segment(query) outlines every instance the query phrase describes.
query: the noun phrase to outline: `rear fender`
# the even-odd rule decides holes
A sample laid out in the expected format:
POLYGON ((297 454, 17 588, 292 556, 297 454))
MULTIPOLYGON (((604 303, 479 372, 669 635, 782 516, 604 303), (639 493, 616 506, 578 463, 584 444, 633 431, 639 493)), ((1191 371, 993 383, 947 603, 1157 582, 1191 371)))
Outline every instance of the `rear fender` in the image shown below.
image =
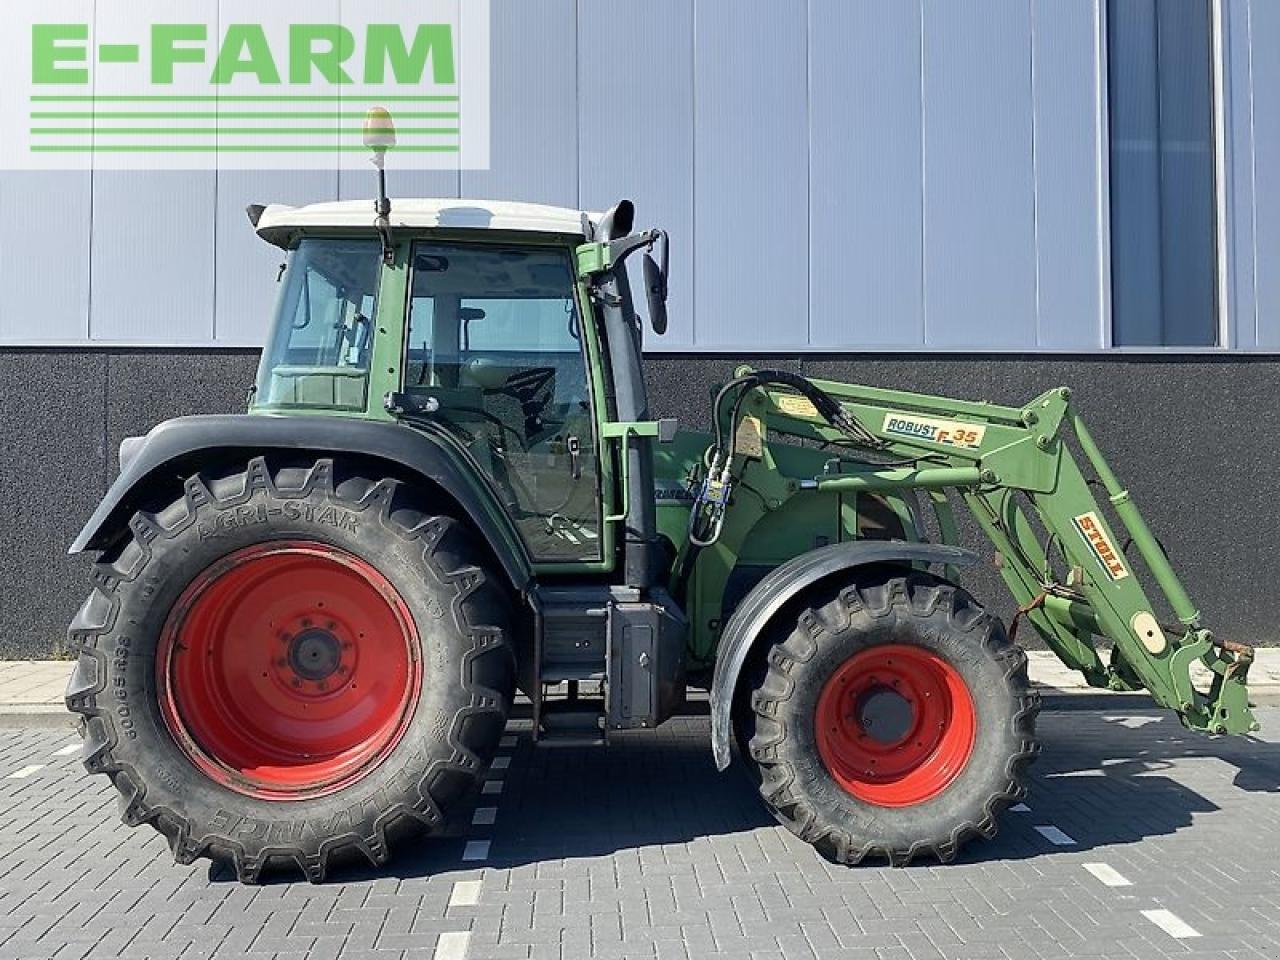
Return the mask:
POLYGON ((719 642, 710 699, 712 723, 712 747, 717 769, 724 770, 729 766, 732 729, 732 708, 741 671, 756 643, 762 642, 766 627, 786 604, 817 583, 836 574, 873 564, 898 562, 966 566, 978 561, 978 555, 962 548, 940 544, 866 540, 836 544, 807 552, 776 568, 751 590, 738 606, 726 625, 719 642))
POLYGON ((122 471, 70 548, 71 555, 106 546, 157 483, 183 480, 183 471, 194 471, 205 455, 244 451, 249 457, 276 451, 304 452, 321 456, 353 455, 387 462, 440 487, 476 527, 503 568, 513 587, 522 592, 532 578, 531 562, 523 543, 496 497, 445 441, 396 423, 334 417, 228 415, 187 417, 163 422, 143 438, 131 438, 121 446, 122 471))

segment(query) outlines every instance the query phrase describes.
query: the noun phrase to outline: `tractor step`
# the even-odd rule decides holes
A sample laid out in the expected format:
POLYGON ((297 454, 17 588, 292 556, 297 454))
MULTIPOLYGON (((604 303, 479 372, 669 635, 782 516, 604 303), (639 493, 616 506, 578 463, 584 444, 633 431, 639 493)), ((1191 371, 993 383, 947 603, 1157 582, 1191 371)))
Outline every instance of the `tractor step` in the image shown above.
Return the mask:
POLYGON ((577 681, 604 682, 607 678, 606 670, 588 665, 566 664, 559 664, 543 670, 541 678, 544 685, 556 686, 563 683, 577 681))
POLYGON ((607 676, 607 652, 609 605, 612 599, 609 588, 580 587, 560 589, 544 589, 539 592, 542 623, 538 679, 543 685, 582 680, 605 680, 607 676))
POLYGON ((536 595, 539 620, 535 660, 534 739, 574 737, 599 742, 607 737, 607 731, 654 727, 667 718, 683 700, 686 620, 664 590, 654 589, 646 597, 637 589, 617 586, 595 585, 571 587, 540 587, 536 595), (599 688, 599 698, 579 697, 579 683, 599 688), (578 714, 591 713, 592 721, 552 719, 557 714, 578 714), (549 688, 567 685, 566 699, 551 698, 549 688))
POLYGON ((603 699, 570 699, 547 702, 543 704, 537 739, 539 743, 561 746, 588 746, 603 745, 607 740, 606 731, 604 703, 603 699))

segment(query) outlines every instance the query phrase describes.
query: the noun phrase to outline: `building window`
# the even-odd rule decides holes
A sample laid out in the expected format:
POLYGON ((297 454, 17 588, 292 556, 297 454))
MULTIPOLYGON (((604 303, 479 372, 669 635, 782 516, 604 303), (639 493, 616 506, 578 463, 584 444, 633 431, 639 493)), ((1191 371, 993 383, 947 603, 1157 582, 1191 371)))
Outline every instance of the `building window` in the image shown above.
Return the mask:
POLYGON ((1218 346, 1217 257, 1212 0, 1108 0, 1108 15, 1113 341, 1116 346, 1218 346))

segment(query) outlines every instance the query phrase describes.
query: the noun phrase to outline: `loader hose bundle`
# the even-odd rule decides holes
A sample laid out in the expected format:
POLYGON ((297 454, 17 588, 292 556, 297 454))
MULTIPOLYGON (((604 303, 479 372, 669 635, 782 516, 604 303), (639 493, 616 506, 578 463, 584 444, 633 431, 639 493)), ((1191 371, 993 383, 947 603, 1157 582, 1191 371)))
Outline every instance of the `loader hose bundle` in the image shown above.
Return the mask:
POLYGON ((724 423, 721 412, 724 401, 733 390, 738 391, 729 422, 729 448, 726 455, 731 459, 735 453, 736 430, 743 402, 752 389, 770 384, 785 387, 808 399, 813 405, 818 415, 857 445, 873 450, 883 449, 887 444, 876 436, 842 406, 839 401, 802 376, 779 370, 759 370, 739 377, 724 385, 717 394, 713 407, 716 431, 716 452, 725 452, 723 429, 724 423))
POLYGON ((872 450, 881 450, 887 445, 830 395, 802 376, 779 370, 760 370, 732 379, 718 391, 713 404, 713 418, 715 425, 715 442, 709 453, 706 474, 691 511, 689 525, 689 541, 696 548, 710 546, 719 539, 733 484, 732 468, 736 456, 737 428, 744 400, 753 389, 770 384, 788 388, 809 400, 820 417, 844 435, 852 444, 872 450), (728 435, 726 440, 723 405, 733 391, 737 392, 728 421, 728 435))

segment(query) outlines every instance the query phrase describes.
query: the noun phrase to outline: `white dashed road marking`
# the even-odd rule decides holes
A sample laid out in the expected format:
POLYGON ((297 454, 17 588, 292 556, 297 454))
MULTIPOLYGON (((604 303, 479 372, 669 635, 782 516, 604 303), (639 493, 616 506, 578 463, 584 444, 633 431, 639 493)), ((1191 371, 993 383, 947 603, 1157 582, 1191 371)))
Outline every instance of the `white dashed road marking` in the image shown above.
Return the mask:
POLYGON ((469 862, 482 861, 487 859, 489 855, 490 844, 490 840, 475 840, 467 842, 462 857, 463 862, 469 862))
POLYGON ((478 905, 481 889, 481 880, 470 880, 468 881, 459 881, 455 883, 448 904, 448 908, 478 905))
POLYGON ((486 780, 482 786, 482 794, 487 795, 494 795, 502 793, 503 787, 503 780, 486 780))
POLYGON ((473 825, 491 825, 495 823, 497 812, 497 807, 479 807, 474 811, 472 822, 473 825))
POLYGON ((68 756, 82 752, 83 745, 80 743, 72 743, 54 752, 54 756, 68 756))
POLYGON ((44 768, 45 764, 33 764, 24 767, 8 775, 7 779, 25 779, 31 776, 40 770, 44 768))
POLYGON ((1009 808, 1010 812, 1019 813, 1027 813, 1031 812, 1031 808, 1024 803, 1019 803, 1009 808))
POLYGON ((1175 939, 1183 939, 1199 937, 1200 933, 1172 912, 1164 909, 1142 911, 1143 916, 1175 939))
POLYGON ((471 932, 445 932, 439 936, 433 956, 434 960, 464 960, 468 950, 471 932))
POLYGON ((501 756, 494 759, 491 766, 493 770, 504 770, 509 768, 511 760, 510 757, 501 756))
POLYGON ((1109 865, 1104 863, 1085 863, 1084 868, 1097 879, 1108 887, 1115 887, 1132 886, 1131 882, 1109 865))
POLYGON ((1051 843, 1058 846, 1066 846, 1075 845, 1077 841, 1055 826, 1049 825, 1035 826, 1035 830, 1051 843))

